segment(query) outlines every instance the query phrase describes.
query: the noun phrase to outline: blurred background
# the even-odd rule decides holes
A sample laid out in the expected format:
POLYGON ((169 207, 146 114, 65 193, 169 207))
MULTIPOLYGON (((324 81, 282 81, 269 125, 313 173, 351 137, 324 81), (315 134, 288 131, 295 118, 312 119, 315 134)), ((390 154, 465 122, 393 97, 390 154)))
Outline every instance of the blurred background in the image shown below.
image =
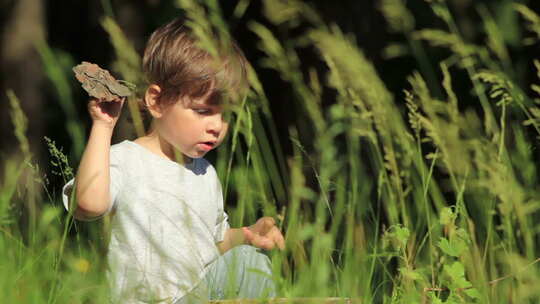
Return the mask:
MULTIPOLYGON (((43 39, 61 62, 63 70, 82 61, 90 61, 110 70, 115 54, 107 34, 100 23, 104 16, 110 16, 114 18, 137 51, 142 54, 146 40, 154 29, 182 13, 174 1, 160 0, 127 1, 117 0, 85 1, 3 0, 1 4, 1 50, 0 99, 2 104, 7 105, 6 89, 12 89, 21 102, 23 110, 29 118, 28 135, 32 151, 41 164, 46 164, 47 153, 43 137, 47 136, 56 141, 70 157, 72 167, 76 165, 81 155, 73 152, 73 145, 66 131, 67 118, 55 89, 42 63, 44 56, 37 51, 36 42, 43 39)), ((392 94, 399 96, 407 84, 405 79, 413 70, 422 70, 429 77, 441 78, 433 68, 422 67, 417 59, 404 48, 396 50, 397 54, 389 54, 387 47, 393 45, 406 44, 405 36, 392 30, 381 11, 382 1, 359 1, 353 0, 323 1, 306 1, 329 23, 335 23, 346 33, 354 37, 359 46, 374 65, 379 75, 392 94)), ((276 125, 285 155, 291 155, 288 127, 293 124, 303 131, 309 132, 311 126, 301 125, 306 121, 301 111, 295 110, 292 91, 287 82, 282 81, 278 73, 259 64, 264 55, 257 45, 257 38, 247 25, 250 21, 257 21, 267 26, 280 40, 293 39, 301 33, 305 25, 300 19, 294 28, 272 25, 265 17, 261 1, 221 1, 221 6, 224 18, 229 22, 231 32, 258 73, 270 102, 273 117, 280 121, 276 125), (245 10, 240 17, 233 15, 240 6, 245 10)), ((477 8, 481 5, 490 11, 501 30, 510 52, 513 67, 516 72, 515 79, 522 83, 524 91, 530 91, 529 85, 537 75, 530 61, 538 56, 540 49, 538 45, 523 45, 522 21, 511 7, 512 3, 519 2, 527 5, 534 11, 540 11, 540 1, 481 0, 454 0, 447 1, 462 35, 472 43, 481 43, 485 36, 477 8)), ((429 7, 429 1, 401 1, 413 12, 417 28, 442 27, 442 21, 435 16, 429 7)), ((68 83, 74 101, 71 119, 83 122, 82 131, 86 134, 90 123, 86 110, 87 97, 73 76, 68 83)), ((4 158, 16 152, 16 140, 8 111, 0 111, 0 155, 4 158)), ((312 47, 297 47, 302 67, 315 67, 319 70, 327 69, 312 47)), ((421 61, 427 66, 437 67, 439 61, 449 56, 449 50, 434 48, 425 48, 425 54, 421 61)), ((467 100, 470 83, 467 77, 456 78, 457 93, 467 100)), ((115 141, 133 137, 128 127, 118 128, 115 141)), ((326 105, 334 102, 334 91, 325 88, 323 101, 326 105)), ((304 136, 305 144, 309 147, 309 136, 304 136)))

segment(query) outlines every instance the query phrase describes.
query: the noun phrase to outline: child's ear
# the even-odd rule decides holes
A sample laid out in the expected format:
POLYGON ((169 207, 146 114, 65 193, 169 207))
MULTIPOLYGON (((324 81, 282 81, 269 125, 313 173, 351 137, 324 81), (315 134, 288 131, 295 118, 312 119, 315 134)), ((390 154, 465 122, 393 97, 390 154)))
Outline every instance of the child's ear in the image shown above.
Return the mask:
POLYGON ((161 105, 159 102, 162 90, 159 86, 155 84, 150 84, 145 93, 144 100, 144 102, 148 110, 152 116, 152 117, 156 118, 160 118, 163 114, 163 110, 161 105))

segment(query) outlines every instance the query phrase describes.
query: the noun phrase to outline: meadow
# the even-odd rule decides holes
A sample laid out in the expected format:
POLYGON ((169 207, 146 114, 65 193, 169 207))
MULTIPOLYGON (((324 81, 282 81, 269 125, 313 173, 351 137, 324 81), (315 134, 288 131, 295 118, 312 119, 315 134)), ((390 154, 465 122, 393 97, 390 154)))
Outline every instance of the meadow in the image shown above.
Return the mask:
MULTIPOLYGON (((518 46, 540 45, 540 16, 523 4, 513 3, 510 7, 521 36, 509 38, 486 6, 476 6, 484 36, 474 41, 464 38, 445 0, 428 1, 438 27, 418 27, 414 14, 400 0, 381 0, 380 9, 399 41, 390 41, 384 51, 389 61, 402 55, 416 59, 418 68, 407 73, 403 92, 391 92, 353 37, 320 17, 315 8, 301 1, 264 1, 264 15, 273 26, 293 30, 302 22, 302 32, 294 39, 283 41, 261 23, 249 22, 249 28, 258 38, 257 44, 266 57, 249 68, 250 92, 232 117, 233 122, 227 141, 217 152, 215 166, 222 182, 227 209, 233 227, 251 223, 262 214, 276 217, 286 237, 286 250, 271 252, 274 273, 281 298, 339 297, 356 299, 361 303, 540 303, 540 189, 539 185, 540 93, 540 61, 532 59, 523 66, 516 65, 509 45, 512 38, 518 46), (289 138, 279 138, 276 129, 280 119, 272 115, 263 84, 257 76, 257 64, 275 71, 290 87, 295 109, 302 113, 302 124, 288 126, 289 138), (296 49, 313 48, 327 68, 323 70, 302 66, 296 49), (435 66, 425 58, 427 48, 438 48, 444 56, 435 66), (285 139, 293 148, 289 156, 280 147, 285 139), (533 71, 533 77, 524 77, 524 70, 533 71)), ((50 176, 66 182, 76 173, 77 163, 56 144, 53 133, 43 141, 50 153, 51 172, 45 172, 35 158, 26 137, 27 119, 14 92, 8 90, 9 108, 20 153, 4 161, 0 191, 0 303, 107 303, 108 291, 104 276, 109 219, 78 223, 64 209, 59 192, 49 188, 50 176)), ((70 57, 41 42, 35 43, 43 62, 44 70, 67 117, 65 130, 71 138, 73 155, 81 156, 87 136, 74 108, 74 90, 80 90, 73 81, 70 57)), ((226 43, 229 31, 216 0, 205 1, 178 0, 176 4, 193 20, 192 26, 209 52, 218 47, 204 34, 212 30, 226 43)), ((140 67, 140 57, 113 18, 104 16, 101 24, 110 37, 117 56, 110 69, 139 88, 144 88, 140 67)), ((129 113, 134 134, 143 134, 144 128, 133 98, 123 110, 129 113)), ((241 16, 250 1, 239 1, 235 14, 241 16)))

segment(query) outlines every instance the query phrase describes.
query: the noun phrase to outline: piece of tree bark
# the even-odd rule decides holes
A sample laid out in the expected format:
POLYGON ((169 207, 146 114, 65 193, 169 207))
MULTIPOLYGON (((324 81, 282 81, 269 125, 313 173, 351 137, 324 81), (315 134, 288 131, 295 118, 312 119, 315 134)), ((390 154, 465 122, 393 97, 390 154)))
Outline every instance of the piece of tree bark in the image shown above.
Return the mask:
POLYGON ((93 64, 88 62, 83 62, 73 68, 76 77, 90 96, 101 100, 112 101, 117 101, 132 94, 130 87, 133 88, 133 85, 131 85, 126 82, 121 83, 114 78, 107 70, 100 68, 97 64, 93 64))

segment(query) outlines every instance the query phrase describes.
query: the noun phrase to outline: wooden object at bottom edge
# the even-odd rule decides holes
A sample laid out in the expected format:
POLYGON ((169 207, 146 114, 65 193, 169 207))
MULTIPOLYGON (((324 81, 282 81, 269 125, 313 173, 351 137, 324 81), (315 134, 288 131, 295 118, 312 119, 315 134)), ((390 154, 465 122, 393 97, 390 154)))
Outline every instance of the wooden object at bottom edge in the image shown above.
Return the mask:
POLYGON ((209 301, 208 304, 361 304, 359 299, 344 298, 330 297, 328 298, 281 298, 259 299, 237 299, 223 300, 209 301))

